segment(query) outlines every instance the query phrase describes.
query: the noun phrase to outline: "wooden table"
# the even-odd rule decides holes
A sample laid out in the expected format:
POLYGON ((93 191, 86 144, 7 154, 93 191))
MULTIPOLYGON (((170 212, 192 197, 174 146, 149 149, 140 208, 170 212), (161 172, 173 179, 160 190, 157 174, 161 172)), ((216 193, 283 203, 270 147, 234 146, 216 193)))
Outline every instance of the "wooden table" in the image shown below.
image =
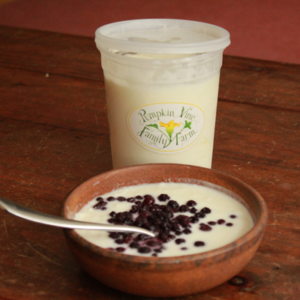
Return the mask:
MULTIPOLYGON (((68 193, 76 186, 88 178, 111 169, 111 161, 103 78, 98 51, 92 38, 20 29, 0 26, 0 196, 49 214, 59 215, 61 204, 68 193)), ((300 66, 273 62, 225 56, 221 77, 214 152, 213 168, 238 177, 258 190, 266 200, 269 210, 269 223, 262 243, 252 262, 238 275, 246 280, 234 280, 205 293, 180 299, 258 299, 285 300, 300 299, 300 95, 300 66)), ((134 296, 127 295, 102 285, 81 270, 69 252, 61 229, 41 225, 16 218, 0 210, 0 299, 48 299, 142 299, 134 296)))

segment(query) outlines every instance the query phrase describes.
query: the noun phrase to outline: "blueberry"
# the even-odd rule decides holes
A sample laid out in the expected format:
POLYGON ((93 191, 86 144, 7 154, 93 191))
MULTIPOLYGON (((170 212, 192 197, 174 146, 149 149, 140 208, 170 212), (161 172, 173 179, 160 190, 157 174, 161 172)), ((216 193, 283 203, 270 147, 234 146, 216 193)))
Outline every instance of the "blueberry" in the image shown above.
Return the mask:
POLYGON ((225 223, 227 224, 225 225, 230 227, 234 225, 231 223, 225 223))
POLYGON ((230 218, 236 218, 236 215, 230 215, 230 218))
POLYGON ((131 213, 137 213, 139 209, 140 208, 136 205, 133 205, 130 210, 131 213))
POLYGON ((170 198, 171 197, 166 194, 162 194, 158 196, 158 200, 162 201, 166 201, 170 199, 170 198))
POLYGON ((96 201, 102 201, 105 200, 101 197, 98 197, 97 196, 96 201))
POLYGON ((179 208, 179 204, 174 200, 171 200, 166 204, 173 209, 173 211, 178 209, 179 208))
POLYGON ((168 242, 168 238, 167 234, 166 234, 162 232, 161 231, 158 235, 158 237, 162 242, 167 243, 168 242))
POLYGON ((180 225, 185 228, 186 227, 188 227, 190 222, 190 218, 187 216, 183 215, 179 215, 174 219, 177 220, 180 225))
POLYGON ((148 205, 146 206, 153 205, 155 203, 155 199, 150 195, 145 195, 144 198, 143 205, 148 205))
POLYGON ((190 217, 190 222, 193 223, 197 223, 199 220, 197 217, 193 216, 190 217))
POLYGON ((208 224, 211 225, 216 225, 216 222, 212 221, 209 221, 208 224))
POLYGON ((181 205, 178 210, 180 211, 178 212, 187 212, 189 210, 187 205, 181 205))
POLYGON ((115 199, 115 197, 111 196, 107 198, 107 201, 114 201, 115 199))
POLYGON ((188 211, 191 213, 195 214, 197 211, 198 210, 194 207, 193 207, 188 211))
POLYGON ((170 239, 174 239, 175 237, 175 235, 169 234, 168 237, 170 239))
POLYGON ((133 225, 138 227, 142 227, 142 225, 146 223, 146 219, 138 217, 133 223, 133 225))
POLYGON ((180 244, 186 242, 185 239, 179 238, 175 240, 175 243, 179 245, 180 244))
POLYGON ((219 224, 224 224, 225 222, 225 220, 221 219, 220 219, 216 222, 219 224))
POLYGON ((194 200, 190 200, 185 204, 190 207, 193 206, 197 205, 197 204, 194 200))
POLYGON ((139 243, 135 242, 132 242, 129 246, 130 248, 137 249, 140 247, 139 243))
POLYGON ((202 241, 196 241, 194 244, 196 247, 203 246, 206 244, 202 241))
POLYGON ((192 232, 190 229, 186 228, 182 231, 184 232, 182 233, 189 234, 192 232))
POLYGON ((202 223, 200 223, 200 228, 199 229, 203 231, 210 231, 212 229, 209 225, 202 223))
POLYGON ((95 209, 100 209, 108 203, 103 200, 100 200, 100 201, 92 207, 95 209))
POLYGON ((126 198, 121 196, 120 196, 116 198, 118 199, 117 200, 121 202, 126 201, 126 198))
POLYGON ((201 218, 205 218, 206 216, 206 214, 202 212, 198 212, 195 214, 195 218, 196 217, 200 219, 201 218))
POLYGON ((205 207, 201 209, 201 213, 202 212, 206 214, 207 214, 211 213, 211 210, 209 208, 205 207))
POLYGON ((118 252, 124 252, 125 250, 125 248, 121 247, 117 247, 116 250, 118 252))
POLYGON ((119 244, 123 244, 124 242, 124 240, 120 238, 121 239, 117 239, 116 238, 115 243, 119 244))
POLYGON ((150 253, 151 251, 152 250, 148 247, 140 247, 138 250, 139 253, 150 253))
POLYGON ((111 232, 110 234, 109 232, 109 237, 113 239, 116 239, 121 236, 120 235, 118 232, 111 232))
POLYGON ((123 238, 124 242, 125 243, 129 243, 132 239, 132 235, 130 234, 125 234, 123 238))
POLYGON ((175 232, 175 233, 179 231, 180 231, 180 225, 179 227, 178 223, 174 222, 171 222, 171 230, 175 232))
POLYGON ((169 206, 164 206, 162 209, 162 210, 165 214, 163 215, 167 218, 165 219, 169 219, 173 217, 173 209, 169 206))
POLYGON ((120 212, 116 214, 115 219, 116 223, 121 224, 125 224, 129 225, 134 222, 132 220, 132 216, 131 212, 126 212, 126 211, 124 212, 120 212))

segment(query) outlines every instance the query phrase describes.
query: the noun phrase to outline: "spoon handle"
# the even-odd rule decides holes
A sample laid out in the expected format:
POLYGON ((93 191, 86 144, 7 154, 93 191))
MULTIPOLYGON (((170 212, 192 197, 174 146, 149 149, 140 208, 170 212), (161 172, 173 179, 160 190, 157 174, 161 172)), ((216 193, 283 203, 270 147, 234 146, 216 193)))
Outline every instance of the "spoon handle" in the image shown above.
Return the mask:
POLYGON ((13 215, 24 219, 42 224, 64 228, 75 229, 103 230, 104 231, 129 232, 145 234, 154 237, 155 234, 145 229, 137 227, 124 225, 116 225, 93 223, 84 222, 73 220, 67 219, 60 217, 46 214, 30 209, 26 207, 5 199, 0 198, 0 209, 5 210, 13 215))

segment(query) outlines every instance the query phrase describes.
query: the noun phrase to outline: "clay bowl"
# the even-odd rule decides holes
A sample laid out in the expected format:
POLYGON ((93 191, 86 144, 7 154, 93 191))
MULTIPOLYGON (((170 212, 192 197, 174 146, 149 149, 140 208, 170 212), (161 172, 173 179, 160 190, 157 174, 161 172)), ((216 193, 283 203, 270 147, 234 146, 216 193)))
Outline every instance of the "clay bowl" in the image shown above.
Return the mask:
POLYGON ((72 219, 75 213, 95 197, 121 187, 146 183, 170 182, 183 182, 209 186, 214 183, 214 188, 221 189, 225 188, 228 194, 234 193, 243 199, 254 220, 254 227, 246 234, 232 243, 217 249, 198 254, 166 258, 133 256, 123 254, 95 246, 79 236, 74 230, 64 230, 68 246, 75 257, 84 270, 103 284, 124 292, 137 295, 155 297, 168 297, 183 296, 202 292, 222 284, 237 274, 247 265, 254 255, 261 241, 267 222, 267 209, 263 198, 251 187, 239 180, 220 172, 209 169, 192 166, 173 164, 150 164, 130 167, 110 171, 91 178, 72 191, 65 201, 63 209, 63 217, 72 219))

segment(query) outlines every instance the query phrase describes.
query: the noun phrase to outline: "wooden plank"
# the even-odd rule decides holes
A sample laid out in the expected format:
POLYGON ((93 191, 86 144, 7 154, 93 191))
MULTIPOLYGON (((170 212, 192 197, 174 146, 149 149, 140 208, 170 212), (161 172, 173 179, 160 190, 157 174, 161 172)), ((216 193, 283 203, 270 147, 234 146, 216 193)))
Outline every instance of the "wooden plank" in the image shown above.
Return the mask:
POLYGON ((27 200, 22 197, 23 193, 30 197, 34 197, 34 202, 39 203, 39 196, 48 201, 52 201, 56 199, 61 202, 69 191, 81 182, 97 174, 112 169, 111 162, 110 149, 108 136, 100 135, 37 124, 15 120, 4 119, 0 119, 0 131, 1 135, 0 154, 0 172, 3 182, 0 183, 0 190, 3 197, 13 195, 15 200, 27 200))
POLYGON ((21 120, 50 125, 63 128, 67 128, 100 134, 108 134, 108 126, 103 82, 99 82, 85 79, 81 79, 59 75, 50 75, 46 77, 44 73, 0 67, 0 91, 1 95, 0 108, 0 116, 7 118, 17 118, 21 120))
POLYGON ((99 81, 103 78, 100 61, 100 55, 92 38, 74 36, 40 31, 15 28, 12 27, 0 26, 0 34, 1 38, 0 51, 0 66, 28 70, 43 73, 66 75, 70 77, 81 78, 99 81))
POLYGON ((282 110, 300 110, 300 104, 299 100, 300 96, 300 65, 295 65, 259 60, 235 57, 225 56, 221 74, 220 91, 219 95, 221 101, 231 101, 235 103, 246 103, 259 106, 264 106, 267 108, 276 108, 282 110))
POLYGON ((273 166, 290 170, 300 170, 300 151, 299 146, 300 140, 299 136, 300 126, 299 112, 295 111, 284 111, 257 106, 250 105, 220 102, 218 108, 216 127, 216 133, 214 150, 217 154, 223 156, 227 159, 234 155, 234 160, 239 160, 245 163, 256 163, 261 167, 265 167, 269 168, 273 166))

